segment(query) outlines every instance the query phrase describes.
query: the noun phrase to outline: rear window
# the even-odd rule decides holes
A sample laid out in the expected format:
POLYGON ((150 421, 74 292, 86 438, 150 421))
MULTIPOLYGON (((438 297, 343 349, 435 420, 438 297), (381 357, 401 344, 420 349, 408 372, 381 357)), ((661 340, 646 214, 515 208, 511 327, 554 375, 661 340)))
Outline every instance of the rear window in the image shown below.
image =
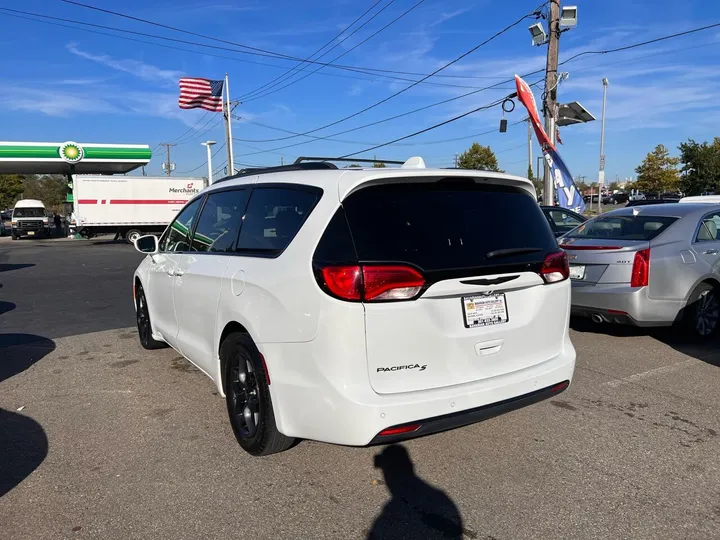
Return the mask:
POLYGON ((449 182, 389 184, 364 188, 349 196, 343 204, 358 257, 361 262, 400 262, 414 265, 425 271, 432 271, 527 263, 542 261, 546 252, 557 250, 557 244, 548 222, 534 198, 519 188, 478 184, 463 180, 449 182))
POLYGON ((651 240, 660 234, 679 218, 675 217, 631 215, 623 215, 621 216, 605 216, 596 218, 585 223, 565 236, 569 238, 590 239, 637 240, 651 240))
POLYGON ((22 217, 45 217, 45 209, 41 208, 15 208, 13 214, 13 216, 17 218, 22 217))

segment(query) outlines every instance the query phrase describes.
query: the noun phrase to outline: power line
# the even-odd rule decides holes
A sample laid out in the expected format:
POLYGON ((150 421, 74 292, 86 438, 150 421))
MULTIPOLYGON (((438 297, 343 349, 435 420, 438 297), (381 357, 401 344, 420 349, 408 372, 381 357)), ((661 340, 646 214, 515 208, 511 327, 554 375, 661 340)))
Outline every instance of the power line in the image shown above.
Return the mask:
MULTIPOLYGON (((35 22, 77 30, 85 32, 168 49, 225 59, 237 62, 286 70, 288 66, 282 66, 274 64, 243 59, 159 43, 80 27, 53 21, 64 21, 74 24, 88 26, 175 42, 245 54, 251 54, 246 51, 241 51, 225 47, 220 47, 184 40, 179 40, 162 36, 127 30, 119 28, 33 13, 0 7, 0 11, 4 11, 4 15, 35 22), (38 17, 44 18, 49 20, 38 19, 38 17)), ((379 70, 371 68, 345 66, 309 61, 309 63, 321 65, 359 74, 366 77, 358 77, 345 74, 331 73, 321 73, 319 75, 357 80, 370 81, 389 79, 414 83, 415 79, 376 72, 381 71, 392 74, 393 70, 379 70)), ((423 81, 422 84, 431 86, 455 88, 477 88, 473 86, 423 81)), ((461 78, 486 78, 484 77, 457 77, 461 78)), ((486 77, 494 80, 499 77, 486 77)), ((436 75, 436 77, 445 77, 445 75, 436 75)), ((276 57, 281 60, 287 60, 284 58, 276 57)), ((398 72, 402 75, 406 72, 398 72)))
POLYGON ((355 152, 341 156, 341 158, 346 158, 369 152, 416 136, 438 128, 466 117, 476 112, 494 107, 502 103, 508 98, 502 98, 489 104, 475 108, 467 112, 431 126, 385 143, 380 144, 355 152))
MULTIPOLYGON (((400 15, 378 30, 351 48, 345 51, 329 62, 331 64, 350 53, 364 44, 407 15, 422 4, 425 0, 420 0, 400 15)), ((303 80, 326 67, 324 66, 320 66, 313 71, 296 80, 292 81, 287 84, 273 90, 245 100, 246 102, 261 98, 284 89, 303 80)))
POLYGON ((385 98, 361 110, 346 116, 340 119, 303 133, 303 135, 310 134, 344 122, 350 119, 360 115, 402 94, 420 83, 463 59, 491 41, 513 28, 529 17, 535 17, 539 16, 539 12, 536 10, 523 16, 464 53, 429 74, 419 81, 417 81, 385 98))
MULTIPOLYGON (((178 39, 104 26, 36 14, 5 8, 0 9, 42 17, 109 29, 117 31, 152 37, 205 47, 231 51, 250 55, 302 62, 304 59, 290 55, 247 46, 242 44, 201 34, 143 19, 69 0, 60 0, 64 2, 122 17, 152 25, 174 30, 183 33, 222 43, 244 48, 250 50, 241 50, 178 39)), ((364 72, 363 71, 382 73, 397 73, 407 75, 426 75, 416 73, 346 65, 331 65, 325 62, 307 61, 311 63, 339 69, 364 72)))
MULTIPOLYGON (((309 65, 311 65, 306 61, 312 59, 324 49, 337 40, 378 5, 383 1, 377 0, 372 6, 365 11, 348 26, 321 47, 311 54, 302 62, 297 64, 285 73, 258 88, 247 93, 239 99, 243 100, 266 89, 270 89, 293 76, 293 72, 302 66, 301 72, 309 65)), ((326 51, 315 60, 318 60, 340 45, 380 14, 396 1, 390 0, 385 6, 352 32, 339 41, 330 49, 326 51)))
MULTIPOLYGON (((185 174, 194 172, 203 167, 207 165, 208 160, 206 159, 205 161, 196 167, 190 170, 184 171, 175 174, 185 174)), ((211 156, 211 158, 213 158, 225 147, 226 143, 227 142, 223 142, 215 151, 211 156)))

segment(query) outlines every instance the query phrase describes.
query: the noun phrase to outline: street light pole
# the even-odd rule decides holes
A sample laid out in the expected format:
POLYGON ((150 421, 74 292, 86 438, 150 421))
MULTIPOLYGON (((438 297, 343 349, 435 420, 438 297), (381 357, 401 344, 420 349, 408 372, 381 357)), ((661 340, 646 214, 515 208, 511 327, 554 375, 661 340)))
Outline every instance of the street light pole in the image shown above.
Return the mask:
MULTIPOLYGON (((608 82, 609 82, 607 78, 603 78, 602 82, 603 84, 603 93, 602 116, 600 152, 600 158, 598 182, 600 192, 602 191, 602 187, 604 183, 605 170, 605 161, 604 144, 605 128, 606 106, 606 101, 608 82)), ((601 198, 599 195, 598 202, 598 214, 601 214, 601 198)))
POLYGON ((216 141, 207 141, 200 144, 206 147, 207 151, 207 155, 208 177, 208 185, 212 185, 213 181, 212 172, 213 171, 212 166, 212 156, 211 147, 216 144, 216 141))

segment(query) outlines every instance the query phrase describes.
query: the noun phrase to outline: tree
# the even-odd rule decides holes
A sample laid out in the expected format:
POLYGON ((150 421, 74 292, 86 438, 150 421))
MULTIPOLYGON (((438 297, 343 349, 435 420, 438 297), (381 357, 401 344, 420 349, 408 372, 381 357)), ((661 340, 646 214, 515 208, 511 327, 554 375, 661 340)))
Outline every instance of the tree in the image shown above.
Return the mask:
POLYGON ((679 181, 677 166, 680 162, 679 158, 674 158, 669 156, 669 150, 661 144, 656 146, 652 152, 648 153, 642 163, 635 170, 638 175, 635 186, 638 190, 645 192, 650 192, 661 193, 665 191, 674 191, 678 189, 678 179, 679 181))
POLYGON ((458 159, 458 164, 459 168, 499 172, 504 172, 499 169, 497 159, 494 153, 489 146, 484 146, 474 142, 469 149, 461 154, 458 159))
POLYGON ((614 181, 610 183, 608 188, 610 192, 615 192, 613 191, 619 190, 619 183, 614 181))
POLYGON ((22 193, 24 188, 23 183, 24 176, 18 175, 0 175, 0 209, 4 209, 12 207, 20 194, 22 193))
POLYGON ((24 184, 23 197, 26 199, 41 199, 47 208, 54 211, 62 211, 62 205, 66 198, 67 184, 65 177, 61 175, 46 175, 42 176, 33 176, 26 178, 24 184))
POLYGON ((379 162, 374 162, 373 165, 374 168, 384 168, 386 167, 385 163, 379 162))
POLYGON ((688 195, 696 195, 708 191, 720 192, 720 137, 715 137, 712 143, 704 142, 700 144, 691 139, 684 143, 680 144, 679 149, 681 153, 680 159, 683 164, 679 185, 682 192, 688 195))

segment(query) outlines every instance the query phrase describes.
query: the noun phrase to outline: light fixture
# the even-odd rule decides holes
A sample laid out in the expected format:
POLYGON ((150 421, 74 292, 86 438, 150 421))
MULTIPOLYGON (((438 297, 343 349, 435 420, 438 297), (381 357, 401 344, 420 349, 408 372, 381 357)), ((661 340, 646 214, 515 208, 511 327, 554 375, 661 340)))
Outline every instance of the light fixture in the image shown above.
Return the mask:
POLYGON ((531 34, 532 38, 532 44, 537 47, 546 43, 548 39, 547 35, 541 23, 538 22, 530 26, 528 29, 531 34))
POLYGON ((568 6, 562 8, 561 12, 560 23, 560 28, 571 28, 577 25, 578 10, 577 6, 568 6))

